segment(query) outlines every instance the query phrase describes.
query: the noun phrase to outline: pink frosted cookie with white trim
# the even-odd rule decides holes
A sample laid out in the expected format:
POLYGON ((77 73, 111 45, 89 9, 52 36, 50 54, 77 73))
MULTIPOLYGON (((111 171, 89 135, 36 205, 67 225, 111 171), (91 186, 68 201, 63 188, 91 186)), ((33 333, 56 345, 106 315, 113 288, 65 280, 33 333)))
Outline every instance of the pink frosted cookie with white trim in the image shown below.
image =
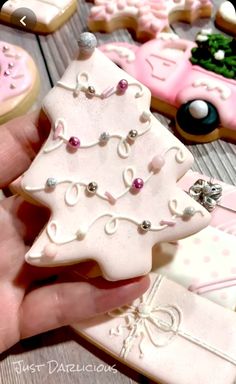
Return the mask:
POLYGON ((8 43, 2 42, 0 40, 0 124, 1 124, 27 111, 33 103, 38 93, 39 85, 39 75, 35 63, 29 54, 21 48, 8 43))
POLYGON ((215 21, 217 26, 221 29, 230 34, 236 36, 236 9, 234 5, 233 6, 233 1, 223 1, 220 6, 217 12, 215 21))
POLYGON ((100 47, 101 51, 128 73, 149 88, 152 94, 152 107, 158 111, 176 120, 176 130, 185 140, 193 142, 209 142, 223 137, 236 142, 236 117, 235 113, 236 93, 236 39, 219 34, 212 34, 210 30, 203 29, 196 37, 196 43, 188 40, 178 38, 176 34, 160 34, 158 38, 139 46, 121 42, 108 43, 100 47))
POLYGON ((86 33, 81 35, 79 42, 80 50, 79 58, 71 63, 62 78, 50 92, 43 102, 43 109, 51 122, 52 129, 49 137, 31 166, 22 178, 21 187, 25 195, 49 207, 51 211, 51 218, 26 255, 26 260, 31 264, 39 266, 50 266, 76 263, 92 259, 98 263, 105 278, 109 280, 117 280, 130 278, 148 273, 152 265, 152 247, 156 242, 176 240, 197 232, 208 224, 210 216, 206 210, 177 186, 177 182, 192 165, 193 159, 187 148, 172 135, 150 112, 150 91, 110 61, 102 52, 95 48, 96 42, 94 35, 86 33))
POLYGON ((170 31, 170 23, 177 21, 184 21, 192 23, 197 19, 201 17, 211 17, 212 5, 211 0, 125 0, 94 0, 94 5, 91 9, 90 15, 88 21, 88 26, 91 31, 100 31, 111 32, 119 28, 129 28, 136 32, 137 38, 142 41, 154 38, 161 32, 166 31, 170 31))
MULTIPOLYGON (((27 22, 21 27, 25 30, 33 30, 31 31, 45 34, 53 32, 65 23, 72 15, 76 11, 77 7, 77 0, 20 0, 9 0, 5 1, 1 9, 0 16, 0 21, 4 22, 11 25, 14 25, 14 18, 12 19, 13 13, 21 9, 26 8, 34 13, 36 18, 36 23, 33 22, 33 18, 27 22)), ((29 12, 27 15, 28 19, 30 19, 29 12)), ((21 26, 17 21, 17 27, 21 26)))

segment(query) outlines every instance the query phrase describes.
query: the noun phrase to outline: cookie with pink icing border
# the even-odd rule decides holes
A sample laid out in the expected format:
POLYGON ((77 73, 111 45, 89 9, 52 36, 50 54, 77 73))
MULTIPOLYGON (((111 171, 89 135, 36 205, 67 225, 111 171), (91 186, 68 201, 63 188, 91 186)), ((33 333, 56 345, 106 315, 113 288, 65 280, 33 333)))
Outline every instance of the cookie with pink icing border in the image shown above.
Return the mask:
POLYGON ((217 12, 215 21, 217 26, 221 29, 230 34, 236 36, 236 9, 232 2, 228 1, 223 1, 220 6, 217 12))
POLYGON ((126 279, 147 273, 152 268, 152 246, 158 242, 178 239, 198 231, 208 224, 210 216, 206 210, 177 186, 177 182, 191 166, 193 159, 186 147, 158 122, 150 112, 150 91, 140 83, 115 65, 99 50, 95 48, 96 42, 94 35, 85 32, 79 40, 80 50, 79 58, 71 63, 61 79, 45 98, 43 108, 51 123, 51 133, 38 155, 22 178, 21 185, 24 196, 49 207, 51 211, 51 218, 26 255, 26 261, 37 266, 50 266, 75 263, 92 259, 98 263, 104 276, 110 280, 126 279))
POLYGON ((139 46, 132 45, 128 43, 109 43, 100 47, 101 51, 128 73, 147 86, 152 94, 152 107, 158 111, 172 118, 176 118, 176 127, 179 134, 186 140, 193 142, 208 142, 221 137, 236 141, 236 117, 235 113, 236 93, 236 67, 235 62, 236 40, 219 34, 212 34, 210 30, 203 30, 196 36, 196 43, 191 41, 178 38, 176 34, 160 34, 158 38, 139 46))
POLYGON ((155 37, 161 32, 170 30, 170 23, 177 20, 181 21, 192 22, 201 17, 210 17, 212 9, 212 4, 210 0, 131 0, 94 0, 94 6, 92 7, 88 21, 88 26, 91 31, 102 31, 111 32, 119 28, 128 28, 134 30, 139 40, 147 40, 155 37))
MULTIPOLYGON (((51 33, 57 29, 66 22, 77 9, 77 0, 29 0, 9 0, 4 2, 4 4, 1 9, 0 16, 0 21, 4 22, 11 25, 14 25, 14 19, 12 19, 12 14, 21 8, 26 8, 31 11, 35 14, 37 20, 36 25, 32 26, 33 32, 44 33, 51 33)), ((25 30, 30 29, 32 23, 26 23, 26 25, 21 27, 25 30)), ((17 23, 17 27, 19 27, 19 23, 17 23)))
POLYGON ((33 103, 38 93, 39 85, 39 78, 36 66, 32 58, 26 51, 21 48, 8 43, 2 42, 0 40, 0 124, 27 111, 33 103))

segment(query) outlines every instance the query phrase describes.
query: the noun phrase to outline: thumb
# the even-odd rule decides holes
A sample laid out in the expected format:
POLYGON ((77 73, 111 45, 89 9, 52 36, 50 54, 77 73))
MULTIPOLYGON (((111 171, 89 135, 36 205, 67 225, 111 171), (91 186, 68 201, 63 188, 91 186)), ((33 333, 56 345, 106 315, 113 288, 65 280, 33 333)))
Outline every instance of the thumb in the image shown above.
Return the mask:
POLYGON ((150 283, 149 276, 118 282, 109 282, 101 278, 96 278, 89 281, 73 282, 63 283, 45 286, 32 291, 26 295, 21 307, 19 322, 19 332, 22 338, 30 337, 36 334, 67 325, 75 323, 119 307, 131 302, 136 298, 140 296, 148 289, 150 283))

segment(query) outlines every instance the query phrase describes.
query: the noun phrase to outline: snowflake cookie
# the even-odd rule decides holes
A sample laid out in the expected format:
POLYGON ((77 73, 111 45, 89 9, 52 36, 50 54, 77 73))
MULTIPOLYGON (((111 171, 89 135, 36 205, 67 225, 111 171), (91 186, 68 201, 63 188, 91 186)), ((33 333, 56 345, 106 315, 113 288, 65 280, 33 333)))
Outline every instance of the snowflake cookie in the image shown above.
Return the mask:
POLYGON ((151 38, 155 38, 161 32, 170 30, 170 23, 177 20, 181 21, 192 22, 201 17, 210 17, 212 9, 212 4, 210 0, 126 0, 94 0, 94 5, 91 9, 90 15, 88 21, 88 25, 91 31, 102 31, 111 32, 119 28, 129 28, 135 31, 138 39, 141 40, 147 40, 151 38))

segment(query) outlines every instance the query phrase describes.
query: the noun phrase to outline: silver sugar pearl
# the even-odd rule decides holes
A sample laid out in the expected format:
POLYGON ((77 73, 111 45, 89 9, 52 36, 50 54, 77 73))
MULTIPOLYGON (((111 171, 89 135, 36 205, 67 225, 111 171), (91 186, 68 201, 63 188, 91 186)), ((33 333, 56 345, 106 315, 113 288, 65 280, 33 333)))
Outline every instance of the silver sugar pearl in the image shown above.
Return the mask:
POLYGON ((5 70, 7 71, 4 71, 4 76, 10 76, 11 72, 9 70, 5 70))
POLYGON ((49 177, 46 181, 46 187, 50 188, 54 188, 56 186, 57 182, 57 180, 55 178, 51 177, 50 179, 49 177))
POLYGON ((3 52, 7 52, 9 49, 10 48, 6 45, 4 45, 2 49, 3 52))
POLYGON ((109 133, 105 132, 104 132, 100 135, 99 140, 101 144, 105 144, 109 141, 110 137, 109 133))
POLYGON ((146 232, 150 230, 151 228, 151 222, 147 220, 145 220, 140 224, 140 228, 144 231, 146 232))
POLYGON ((212 190, 212 187, 209 185, 204 185, 202 189, 203 194, 207 195, 211 194, 212 190))
POLYGON ((95 194, 98 188, 98 184, 95 182, 90 182, 87 186, 87 191, 90 193, 95 194))
POLYGON ((128 134, 128 138, 132 140, 135 140, 137 138, 138 134, 137 130, 130 130, 128 134))
POLYGON ((8 65, 8 68, 12 69, 14 67, 14 63, 12 62, 11 61, 8 65))
POLYGON ((95 88, 92 86, 88 86, 87 90, 88 94, 93 95, 95 94, 95 88))
POLYGON ((78 44, 80 49, 81 50, 87 53, 92 53, 95 48, 96 48, 97 44, 97 40, 94 34, 93 34, 89 32, 85 32, 81 34, 78 40, 78 44))
POLYGON ((189 206, 185 208, 183 212, 183 216, 184 218, 188 218, 192 217, 195 213, 196 211, 194 207, 190 206, 189 206))

